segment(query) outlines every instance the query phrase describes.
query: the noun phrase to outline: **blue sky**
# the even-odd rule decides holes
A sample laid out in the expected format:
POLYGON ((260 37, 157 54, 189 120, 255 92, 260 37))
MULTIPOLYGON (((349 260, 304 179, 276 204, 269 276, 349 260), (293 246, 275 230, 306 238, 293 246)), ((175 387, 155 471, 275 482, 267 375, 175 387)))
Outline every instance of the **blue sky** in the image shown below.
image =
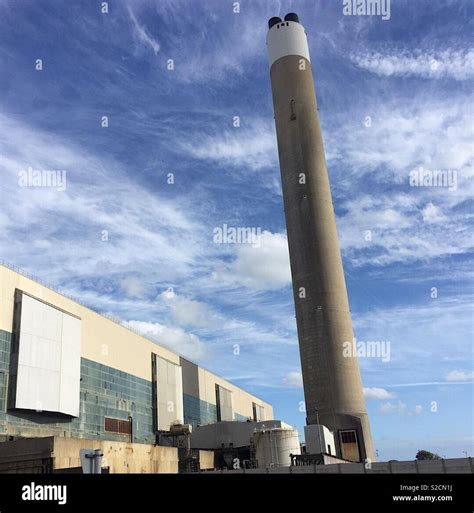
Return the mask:
POLYGON ((390 341, 391 361, 368 357, 360 360, 375 446, 381 459, 413 459, 418 449, 428 449, 451 458, 473 453, 472 252, 472 88, 474 52, 471 48, 472 8, 471 1, 392 1, 389 21, 376 16, 343 16, 342 1, 242 1, 237 14, 231 1, 110 1, 108 14, 102 14, 100 1, 1 0, 0 139, 1 161, 0 257, 59 287, 100 312, 109 313, 274 404, 274 415, 303 430, 305 414, 299 410, 303 397, 265 41, 268 17, 296 11, 307 31, 355 331, 358 341, 390 341), (213 228, 224 225, 261 229, 261 247, 213 243, 213 228), (29 167, 38 170, 66 170, 67 189, 19 187, 19 173, 29 167), (449 170, 457 173, 456 191, 445 187, 409 187, 409 172, 421 167, 426 170, 449 170), (36 59, 42 59, 43 70, 35 70, 36 59), (102 116, 108 116, 108 127, 101 127, 102 116), (240 127, 233 127, 234 116, 240 117, 240 127))

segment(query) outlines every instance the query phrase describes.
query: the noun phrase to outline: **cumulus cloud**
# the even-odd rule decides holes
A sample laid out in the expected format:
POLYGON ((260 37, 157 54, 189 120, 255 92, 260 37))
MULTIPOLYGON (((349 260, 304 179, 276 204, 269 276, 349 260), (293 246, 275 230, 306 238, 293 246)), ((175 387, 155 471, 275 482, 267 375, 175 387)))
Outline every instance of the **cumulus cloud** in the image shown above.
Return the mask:
POLYGON ((394 413, 402 415, 406 415, 412 417, 417 416, 421 414, 423 409, 421 405, 415 405, 413 409, 408 409, 406 404, 399 400, 397 403, 387 402, 380 406, 379 412, 383 414, 390 414, 394 413))
POLYGON ((303 386, 302 373, 297 371, 294 371, 290 372, 284 377, 283 382, 286 385, 294 387, 301 387, 303 386))
POLYGON ((145 336, 155 341, 159 344, 190 359, 199 359, 204 357, 205 353, 205 347, 202 341, 196 335, 189 333, 178 327, 170 327, 159 323, 131 320, 123 323, 124 326, 129 327, 141 333, 145 336))
POLYGON ((121 285, 126 294, 130 297, 142 298, 144 296, 146 288, 142 281, 132 276, 128 276, 121 280, 121 285))
POLYGON ((353 55, 352 60, 358 67, 382 76, 414 76, 431 79, 448 78, 461 81, 471 79, 474 75, 474 50, 456 50, 448 49, 440 52, 406 51, 397 53, 385 54, 377 52, 353 55))
POLYGON ((183 326, 202 328, 215 326, 217 317, 210 307, 199 301, 186 297, 180 296, 171 289, 167 289, 161 295, 170 311, 173 318, 176 323, 183 326))
POLYGON ((470 381, 474 380, 474 372, 470 371, 454 370, 449 372, 446 376, 446 380, 449 381, 470 381))
POLYGON ((363 389, 364 397, 369 400, 380 400, 389 399, 394 397, 394 394, 382 388, 373 387, 371 388, 365 388, 363 389))
POLYGON ((258 290, 268 290, 277 289, 287 285, 291 282, 291 278, 288 247, 286 235, 282 233, 272 233, 268 231, 263 231, 260 236, 258 245, 246 244, 237 245, 234 259, 230 263, 220 264, 214 274, 214 278, 231 284, 236 284, 258 290))
POLYGON ((383 414, 400 413, 404 413, 406 410, 406 404, 400 401, 396 403, 387 402, 380 406, 379 411, 379 412, 383 414))
POLYGON ((444 215, 441 212, 440 208, 436 206, 431 202, 426 205, 426 206, 422 211, 423 221, 426 223, 435 223, 443 221, 446 219, 444 215))

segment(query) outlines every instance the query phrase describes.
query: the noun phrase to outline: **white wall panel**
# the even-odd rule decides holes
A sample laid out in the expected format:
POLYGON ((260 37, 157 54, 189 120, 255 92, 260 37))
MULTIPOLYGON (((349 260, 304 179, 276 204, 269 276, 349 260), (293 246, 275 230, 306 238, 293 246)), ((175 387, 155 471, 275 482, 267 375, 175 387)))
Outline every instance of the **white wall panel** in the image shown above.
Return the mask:
POLYGON ((228 390, 221 386, 218 386, 219 399, 220 411, 220 421, 230 421, 234 420, 233 397, 232 391, 228 390))
POLYGON ((158 419, 158 429, 163 430, 169 430, 172 423, 177 421, 184 422, 183 407, 182 376, 182 367, 157 356, 157 381, 158 419))
POLYGON ((31 367, 19 366, 17 378, 16 399, 15 407, 37 411, 57 411, 60 376, 59 372, 53 372, 49 370, 36 367, 31 367))
POLYGON ((16 397, 15 404, 16 408, 65 413, 74 416, 79 416, 80 365, 81 323, 79 319, 27 295, 23 293, 22 297, 19 344, 16 397))
POLYGON ((253 402, 253 406, 254 412, 256 416, 255 420, 258 422, 265 420, 265 416, 264 409, 261 405, 254 403, 253 402))

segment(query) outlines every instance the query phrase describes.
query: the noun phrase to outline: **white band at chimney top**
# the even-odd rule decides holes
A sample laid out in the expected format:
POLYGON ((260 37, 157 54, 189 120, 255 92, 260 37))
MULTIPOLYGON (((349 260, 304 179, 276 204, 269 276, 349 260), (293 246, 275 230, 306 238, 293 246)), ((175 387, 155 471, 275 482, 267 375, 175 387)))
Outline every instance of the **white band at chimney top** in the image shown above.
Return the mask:
POLYGON ((289 21, 285 21, 275 25, 268 31, 267 38, 267 42, 269 58, 269 64, 271 68, 273 63, 282 57, 290 55, 297 55, 305 58, 310 61, 309 53, 306 34, 303 26, 299 23, 289 21))

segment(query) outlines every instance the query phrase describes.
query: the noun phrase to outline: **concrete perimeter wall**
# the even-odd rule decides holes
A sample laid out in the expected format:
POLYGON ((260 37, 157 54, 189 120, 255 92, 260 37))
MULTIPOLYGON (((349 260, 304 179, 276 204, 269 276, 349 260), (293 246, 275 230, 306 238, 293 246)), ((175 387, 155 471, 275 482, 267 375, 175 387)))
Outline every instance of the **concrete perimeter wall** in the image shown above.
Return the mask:
MULTIPOLYGON (((178 450, 174 447, 168 447, 145 444, 98 440, 68 438, 64 437, 46 437, 42 438, 25 438, 13 441, 7 441, 0 443, 0 472, 29 472, 40 473, 57 471, 81 466, 80 449, 101 449, 103 456, 102 466, 108 466, 111 473, 178 473, 178 450)), ((204 460, 207 455, 203 455, 204 460)))
POLYGON ((177 448, 143 444, 96 440, 77 439, 54 437, 54 470, 81 466, 79 453, 81 449, 101 449, 103 453, 103 459, 102 466, 110 466, 110 473, 178 473, 178 453, 177 448))
POLYGON ((356 473, 367 474, 388 474, 386 473, 400 474, 404 473, 411 474, 419 473, 424 474, 474 473, 474 466, 472 458, 456 458, 454 459, 414 461, 397 461, 372 463, 371 469, 366 469, 364 464, 357 463, 341 464, 317 465, 271 468, 267 469, 244 469, 228 471, 216 471, 216 473, 232 474, 241 473, 276 473, 283 474, 287 473, 298 474, 310 473, 323 474, 352 474, 356 473))

